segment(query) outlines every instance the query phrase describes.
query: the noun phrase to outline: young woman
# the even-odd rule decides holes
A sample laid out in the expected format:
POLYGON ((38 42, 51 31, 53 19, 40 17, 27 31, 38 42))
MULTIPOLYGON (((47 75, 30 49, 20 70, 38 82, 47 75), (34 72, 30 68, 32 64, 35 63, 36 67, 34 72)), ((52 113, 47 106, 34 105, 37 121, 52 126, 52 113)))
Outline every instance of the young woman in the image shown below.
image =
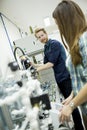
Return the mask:
MULTIPOLYGON (((70 73, 72 79, 72 83, 74 95, 76 95, 79 91, 84 85, 87 81, 87 26, 85 17, 81 9, 78 4, 73 1, 69 0, 62 0, 64 1, 60 2, 53 12, 53 17, 55 21, 58 26, 60 32, 61 38, 64 44, 64 45, 68 45, 67 47, 69 51, 70 56, 68 58, 68 63, 67 65, 70 72, 70 73)), ((85 125, 85 126, 87 130, 87 103, 83 104, 82 104, 81 108, 85 125)), ((68 99, 68 103, 70 102, 68 99)), ((70 104, 71 106, 73 105, 71 104, 70 104)))

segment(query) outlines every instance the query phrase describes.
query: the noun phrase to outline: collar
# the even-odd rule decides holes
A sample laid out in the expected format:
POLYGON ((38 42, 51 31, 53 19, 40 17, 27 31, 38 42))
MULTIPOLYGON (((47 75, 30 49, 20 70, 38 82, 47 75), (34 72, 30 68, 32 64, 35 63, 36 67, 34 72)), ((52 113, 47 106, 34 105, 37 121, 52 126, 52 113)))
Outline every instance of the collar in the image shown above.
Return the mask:
POLYGON ((51 46, 50 45, 50 43, 51 39, 49 39, 45 44, 44 46, 47 47, 51 46))

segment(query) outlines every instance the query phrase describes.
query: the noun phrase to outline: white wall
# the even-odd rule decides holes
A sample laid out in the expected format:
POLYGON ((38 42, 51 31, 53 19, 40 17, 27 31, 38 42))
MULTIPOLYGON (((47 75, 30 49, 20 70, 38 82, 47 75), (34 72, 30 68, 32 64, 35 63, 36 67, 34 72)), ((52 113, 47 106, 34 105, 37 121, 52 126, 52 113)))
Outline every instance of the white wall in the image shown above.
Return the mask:
POLYGON ((12 23, 6 18, 2 15, 5 25, 6 28, 11 42, 12 44, 14 40, 21 38, 21 33, 20 35, 19 29, 16 25, 12 23))
MULTIPOLYGON (((29 32, 29 27, 30 25, 34 27, 37 26, 44 26, 44 22, 43 19, 47 16, 49 16, 51 21, 51 24, 54 24, 54 20, 52 18, 52 13, 54 9, 61 0, 0 0, 0 11, 4 14, 10 19, 18 26, 24 30, 27 30, 25 31, 29 32)), ((78 3, 84 12, 85 14, 87 11, 87 0, 72 0, 78 3)))
POLYGON ((1 16, 0 17, 0 68, 2 75, 1 75, 4 79, 6 77, 7 73, 11 72, 7 70, 9 70, 8 65, 9 62, 14 61, 14 57, 12 48, 11 47, 12 41, 17 38, 17 39, 20 38, 20 35, 17 28, 6 19, 1 16), (4 19, 4 23, 3 21, 4 19))

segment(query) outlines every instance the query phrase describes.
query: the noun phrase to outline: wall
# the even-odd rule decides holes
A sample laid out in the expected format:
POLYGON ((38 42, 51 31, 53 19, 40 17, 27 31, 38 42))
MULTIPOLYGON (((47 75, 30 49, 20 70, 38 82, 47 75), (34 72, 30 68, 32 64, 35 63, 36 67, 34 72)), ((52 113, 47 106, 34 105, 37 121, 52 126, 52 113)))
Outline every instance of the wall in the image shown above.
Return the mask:
MULTIPOLYGON (((39 26, 44 26, 44 22, 43 19, 48 16, 49 16, 52 25, 54 24, 54 20, 52 18, 52 13, 54 9, 61 0, 0 0, 0 11, 4 14, 10 19, 18 26, 24 30, 28 32, 29 32, 29 26, 31 25, 32 27, 39 26)), ((87 0, 72 0, 78 3, 83 10, 85 14, 87 11, 87 0)))
POLYGON ((12 47, 12 41, 17 38, 17 40, 20 36, 19 32, 18 31, 17 27, 16 27, 8 20, 1 15, 0 18, 0 73, 1 71, 0 77, 1 75, 4 79, 6 77, 7 73, 11 72, 7 70, 9 70, 8 65, 9 62, 14 61, 14 57, 12 47))

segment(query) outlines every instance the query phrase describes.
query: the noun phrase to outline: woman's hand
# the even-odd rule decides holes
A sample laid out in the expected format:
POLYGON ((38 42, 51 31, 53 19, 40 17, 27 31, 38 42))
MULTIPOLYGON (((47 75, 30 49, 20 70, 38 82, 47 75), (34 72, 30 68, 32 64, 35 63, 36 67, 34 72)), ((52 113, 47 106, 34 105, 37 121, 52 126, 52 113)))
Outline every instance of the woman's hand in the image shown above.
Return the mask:
POLYGON ((70 121, 71 117, 72 109, 69 105, 64 105, 60 112, 61 113, 60 116, 60 120, 61 122, 68 121, 66 122, 70 121))
POLYGON ((60 119, 61 122, 68 121, 70 121, 70 116, 73 110, 70 106, 70 103, 74 96, 73 91, 72 91, 69 97, 65 99, 62 103, 63 104, 63 108, 60 110, 61 114, 60 119))
POLYGON ((63 100, 62 104, 64 105, 68 105, 73 98, 73 92, 71 92, 70 96, 64 100, 63 100))

